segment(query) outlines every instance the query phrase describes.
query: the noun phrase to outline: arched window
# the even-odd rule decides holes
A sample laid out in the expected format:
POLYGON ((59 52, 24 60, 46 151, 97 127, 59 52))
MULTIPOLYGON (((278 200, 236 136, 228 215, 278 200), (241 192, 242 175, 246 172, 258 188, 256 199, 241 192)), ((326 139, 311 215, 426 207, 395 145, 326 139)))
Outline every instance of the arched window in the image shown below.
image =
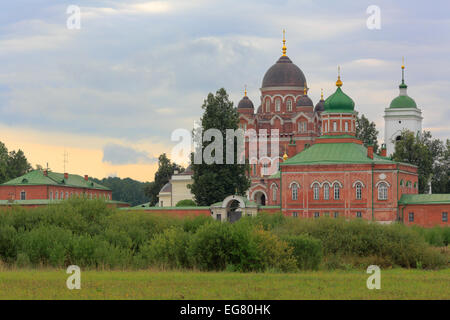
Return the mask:
POLYGON ((315 200, 319 200, 319 184, 315 183, 317 184, 314 184, 313 189, 313 199, 315 200))
POLYGON ((275 111, 279 112, 280 111, 280 107, 281 103, 280 99, 276 99, 275 107, 275 111))
POLYGON ((307 132, 307 122, 305 122, 307 121, 303 122, 303 132, 307 132))
POLYGON ((329 186, 328 184, 324 184, 324 200, 329 200, 329 186))
POLYGON ((277 200, 277 187, 273 187, 272 194, 273 203, 274 202, 278 201, 277 200))
POLYGON ((387 200, 388 198, 388 187, 386 183, 383 182, 378 185, 378 199, 381 200, 387 200))
POLYGON ((287 111, 290 112, 292 111, 292 100, 288 99, 290 100, 287 100, 287 111))
POLYGON ((333 122, 333 131, 336 132, 337 130, 337 122, 333 122))
POLYGON ((348 122, 345 122, 345 131, 348 132, 348 122))
POLYGON ((58 192, 58 191, 55 191, 55 200, 58 200, 58 195, 59 197, 58 192))
POLYGON ((270 112, 270 99, 267 99, 266 102, 266 112, 270 112))
POLYGON ((355 187, 356 189, 356 198, 357 200, 361 200, 362 198, 362 187, 361 183, 357 183, 355 187))
POLYGON ((335 200, 339 200, 340 198, 340 187, 337 183, 335 184, 334 185, 334 198, 335 200))
POLYGON ((298 198, 298 186, 295 182, 292 186, 292 200, 297 200, 298 198))

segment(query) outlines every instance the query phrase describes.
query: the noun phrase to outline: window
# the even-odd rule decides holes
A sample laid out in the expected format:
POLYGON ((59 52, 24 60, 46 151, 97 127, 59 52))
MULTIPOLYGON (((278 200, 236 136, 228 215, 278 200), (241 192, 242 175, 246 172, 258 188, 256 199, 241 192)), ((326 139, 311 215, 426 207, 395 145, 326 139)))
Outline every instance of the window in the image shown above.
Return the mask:
POLYGON ((328 124, 326 121, 324 127, 324 132, 328 132, 328 124))
POLYGON ((280 110, 281 101, 278 99, 277 98, 275 105, 275 111, 279 112, 280 110))
POLYGON ((298 198, 298 187, 296 183, 295 182, 292 186, 292 200, 297 200, 298 198))
POLYGON ((222 217, 221 219, 221 214, 217 214, 216 216, 216 220, 219 221, 221 221, 222 217))
POLYGON ((337 122, 333 122, 333 131, 336 132, 337 130, 337 122))
POLYGON ((160 202, 160 207, 161 207, 165 206, 163 205, 163 201, 160 202))
POLYGON ((444 222, 448 222, 448 213, 447 212, 443 212, 442 215, 442 221, 444 222))
POLYGON ((292 216, 296 218, 298 217, 298 212, 293 212, 292 216))
POLYGON ((266 101, 266 112, 270 112, 270 101, 268 98, 266 101))
POLYGON ((58 193, 56 190, 55 195, 55 200, 58 200, 58 193))
POLYGON ((287 103, 287 111, 290 112, 292 111, 292 100, 288 100, 287 103))
POLYGON ((315 212, 314 214, 314 218, 319 218, 320 217, 320 213, 319 212, 315 212))
POLYGON ((362 198, 362 185, 359 183, 357 183, 356 186, 356 198, 357 200, 361 200, 362 198))
POLYGON ((383 182, 384 183, 380 183, 378 187, 378 199, 381 200, 387 200, 388 198, 388 189, 387 184, 383 182))
POLYGON ((316 182, 316 184, 314 184, 313 189, 313 199, 315 200, 319 200, 319 186, 316 182))
POLYGON ((356 211, 356 217, 358 218, 362 218, 362 212, 358 211, 357 213, 356 211))
POLYGON ((65 197, 67 199, 69 199, 69 194, 70 193, 66 192, 65 197))
POLYGON ((303 122, 303 132, 305 132, 306 134, 307 130, 307 122, 303 122))
POLYGON ((340 198, 340 186, 336 183, 334 186, 334 198, 335 200, 339 200, 340 198))
POLYGON ((339 214, 339 212, 334 212, 334 218, 338 218, 339 214))
POLYGON ((272 191, 273 195, 272 193, 272 198, 275 203, 277 200, 277 189, 275 186, 272 191))
POLYGON ((414 213, 412 212, 410 212, 408 216, 409 222, 413 222, 414 220, 414 213))
POLYGON ((53 200, 53 193, 51 190, 49 198, 51 200, 53 200))
POLYGON ((20 196, 20 200, 26 200, 26 192, 25 191, 21 191, 20 196))
POLYGON ((348 122, 345 122, 345 131, 348 131, 348 122))
POLYGON ((253 174, 255 177, 256 173, 256 168, 257 170, 256 164, 253 164, 253 174))
POLYGON ((329 186, 330 185, 326 184, 324 186, 324 200, 329 200, 329 186))

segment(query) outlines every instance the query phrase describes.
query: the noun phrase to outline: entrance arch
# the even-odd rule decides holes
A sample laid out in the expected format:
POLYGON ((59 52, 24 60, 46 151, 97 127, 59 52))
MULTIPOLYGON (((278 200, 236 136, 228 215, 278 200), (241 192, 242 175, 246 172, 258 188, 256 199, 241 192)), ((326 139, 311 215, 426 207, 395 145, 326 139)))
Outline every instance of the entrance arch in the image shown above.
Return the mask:
POLYGON ((268 200, 266 193, 263 191, 258 190, 253 193, 253 197, 252 197, 254 201, 255 201, 257 205, 265 206, 266 204, 267 198, 268 200))

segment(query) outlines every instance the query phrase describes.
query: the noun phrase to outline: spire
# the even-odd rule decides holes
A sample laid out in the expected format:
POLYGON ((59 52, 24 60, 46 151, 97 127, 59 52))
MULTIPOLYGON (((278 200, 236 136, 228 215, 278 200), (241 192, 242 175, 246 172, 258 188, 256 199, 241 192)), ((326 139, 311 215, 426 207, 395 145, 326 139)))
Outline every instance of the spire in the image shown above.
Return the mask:
POLYGON ((285 151, 283 156, 283 160, 285 161, 289 158, 288 157, 286 150, 286 144, 285 147, 285 151))
POLYGON ((324 100, 323 92, 323 88, 321 88, 321 100, 324 100))
POLYGON ((305 83, 304 88, 304 95, 306 96, 307 95, 307 91, 308 89, 305 83))
POLYGON ((404 77, 404 72, 405 68, 404 57, 402 57, 402 67, 401 65, 402 73, 402 82, 399 87, 402 89, 403 88, 407 88, 407 85, 405 84, 404 77))
POLYGON ((247 94, 247 85, 245 85, 244 88, 244 95, 246 98, 247 94))
POLYGON ((340 66, 338 66, 338 80, 336 81, 336 85, 337 87, 341 87, 343 84, 340 78, 340 66))
POLYGON ((282 52, 283 52, 282 56, 286 56, 286 49, 287 49, 285 44, 286 42, 285 35, 285 31, 283 28, 283 43, 282 52))

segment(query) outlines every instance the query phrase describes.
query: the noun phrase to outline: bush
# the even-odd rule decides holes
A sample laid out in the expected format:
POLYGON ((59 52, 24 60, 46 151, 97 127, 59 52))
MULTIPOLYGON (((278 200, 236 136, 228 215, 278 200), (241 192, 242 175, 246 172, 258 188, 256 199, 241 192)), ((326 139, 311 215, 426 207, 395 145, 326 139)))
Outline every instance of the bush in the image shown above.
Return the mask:
POLYGON ((180 200, 176 205, 176 207, 195 207, 197 206, 195 202, 193 200, 189 199, 183 199, 185 200, 180 200))
POLYGON ((155 265, 164 268, 187 268, 190 266, 186 249, 189 244, 190 234, 179 228, 174 227, 165 230, 160 234, 156 235, 148 244, 142 247, 141 252, 141 263, 146 266, 149 265, 155 265))
POLYGON ((297 236, 286 236, 281 238, 289 244, 293 249, 292 253, 296 260, 297 267, 302 270, 317 270, 321 262, 322 258, 322 248, 321 241, 306 235, 301 235, 297 236))

